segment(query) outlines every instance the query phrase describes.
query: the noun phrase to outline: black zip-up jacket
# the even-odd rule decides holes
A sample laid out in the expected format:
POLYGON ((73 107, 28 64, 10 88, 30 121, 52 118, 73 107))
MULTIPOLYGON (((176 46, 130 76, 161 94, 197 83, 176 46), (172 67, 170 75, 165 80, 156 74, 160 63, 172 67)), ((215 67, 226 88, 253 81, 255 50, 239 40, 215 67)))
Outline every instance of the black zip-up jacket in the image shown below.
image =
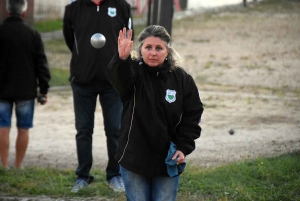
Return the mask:
POLYGON ((118 54, 113 57, 108 67, 108 75, 111 82, 121 97, 123 104, 123 113, 118 146, 115 158, 121 165, 130 171, 147 176, 168 176, 165 161, 167 156, 171 141, 176 144, 178 150, 182 151, 186 155, 190 154, 195 148, 195 139, 200 138, 201 128, 199 124, 203 111, 203 107, 199 95, 198 90, 192 77, 179 67, 174 70, 170 70, 170 66, 166 60, 163 67, 149 67, 141 61, 133 60, 129 57, 126 61, 120 59, 118 54))
POLYGON ((72 56, 70 64, 70 81, 82 85, 92 85, 98 87, 112 87, 106 76, 106 68, 113 55, 117 53, 118 49, 117 38, 118 40, 119 31, 125 27, 128 29, 132 27, 132 19, 130 5, 124 0, 105 0, 98 6, 90 0, 76 0, 73 1, 65 7, 65 12, 63 20, 63 32, 66 44, 72 53, 72 56), (91 38, 95 33, 100 33, 104 35, 106 39, 105 45, 101 48, 97 49, 92 46, 90 42, 91 38))
POLYGON ((44 46, 40 35, 37 31, 26 25, 21 17, 16 17, 10 16, 0 26, 0 99, 9 100, 30 100, 36 98, 38 90, 42 94, 47 94, 48 92, 50 78, 51 78, 44 49, 44 46))

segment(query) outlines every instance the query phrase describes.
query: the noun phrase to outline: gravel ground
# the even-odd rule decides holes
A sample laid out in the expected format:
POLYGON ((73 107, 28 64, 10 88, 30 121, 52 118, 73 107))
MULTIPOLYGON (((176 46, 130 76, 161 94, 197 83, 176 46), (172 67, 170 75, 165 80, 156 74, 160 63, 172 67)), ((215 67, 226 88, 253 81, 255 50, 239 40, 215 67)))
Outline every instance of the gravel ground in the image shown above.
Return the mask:
MULTIPOLYGON (((228 163, 259 157, 269 157, 300 150, 300 42, 299 38, 300 30, 300 20, 299 3, 295 1, 293 9, 280 7, 275 12, 269 11, 263 12, 253 11, 249 12, 243 9, 224 9, 220 12, 211 11, 211 15, 191 15, 188 21, 179 20, 174 23, 172 44, 184 60, 182 65, 194 78, 198 85, 205 110, 200 124, 203 130, 200 138, 196 141, 197 147, 195 151, 187 157, 187 162, 193 165, 200 165, 204 167, 212 167, 228 163), (234 133, 230 134, 231 129, 234 133)), ((51 89, 48 105, 43 106, 37 105, 35 116, 35 127, 31 130, 30 142, 24 163, 24 167, 35 166, 61 168, 76 168, 77 163, 76 156, 74 119, 73 110, 72 93, 68 87, 62 90, 51 89)), ((94 160, 93 168, 104 169, 107 162, 107 154, 100 106, 98 106, 96 114, 93 146, 94 160)), ((47 201, 68 199, 53 199, 45 197, 33 198, 0 198, 0 200, 40 200, 47 201)), ((12 128, 10 158, 10 165, 13 165, 14 153, 15 128, 12 128)), ((247 9, 252 9, 260 5, 255 5, 247 9)))

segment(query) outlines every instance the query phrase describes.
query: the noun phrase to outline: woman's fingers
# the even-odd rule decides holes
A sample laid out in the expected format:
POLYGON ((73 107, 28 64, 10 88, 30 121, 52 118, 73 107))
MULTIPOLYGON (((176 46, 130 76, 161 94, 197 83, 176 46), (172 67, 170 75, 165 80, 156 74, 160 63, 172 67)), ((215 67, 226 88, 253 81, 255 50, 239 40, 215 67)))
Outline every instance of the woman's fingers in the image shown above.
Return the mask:
POLYGON ((185 158, 184 154, 181 152, 181 151, 177 150, 172 158, 172 160, 178 159, 177 160, 177 164, 183 163, 185 158))
POLYGON ((122 39, 126 39, 126 28, 124 27, 122 31, 122 39))
POLYGON ((118 40, 118 47, 119 55, 121 59, 127 59, 130 53, 131 49, 133 45, 133 41, 131 41, 132 36, 132 32, 131 28, 127 33, 126 28, 122 28, 124 29, 120 30, 118 40))
POLYGON ((127 31, 126 32, 126 28, 123 28, 123 29, 119 31, 119 35, 118 39, 123 40, 123 39, 127 39, 131 40, 132 38, 132 29, 131 29, 127 31))
POLYGON ((131 28, 128 32, 128 37, 127 37, 130 41, 132 38, 132 30, 131 28))
POLYGON ((123 28, 123 29, 119 31, 119 37, 117 37, 121 40, 124 40, 122 39, 126 38, 126 28, 123 28), (125 33, 124 35, 124 31, 125 29, 125 33), (124 36, 125 36, 125 37, 124 38, 124 36))

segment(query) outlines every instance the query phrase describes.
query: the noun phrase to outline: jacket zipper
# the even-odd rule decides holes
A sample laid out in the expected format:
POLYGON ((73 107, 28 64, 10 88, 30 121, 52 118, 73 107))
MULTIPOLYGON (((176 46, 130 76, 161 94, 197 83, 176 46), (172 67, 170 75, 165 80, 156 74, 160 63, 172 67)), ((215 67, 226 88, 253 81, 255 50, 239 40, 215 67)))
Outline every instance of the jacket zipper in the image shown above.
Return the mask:
POLYGON ((177 126, 181 123, 183 113, 181 113, 179 121, 179 122, 175 125, 174 130, 176 134, 176 130, 177 126))
POLYGON ((135 97, 136 89, 134 85, 134 95, 133 99, 134 103, 133 104, 133 111, 131 116, 131 120, 130 127, 128 133, 128 138, 122 154, 122 155, 118 161, 119 164, 120 162, 123 158, 125 154, 125 152, 129 143, 130 136, 133 123, 134 115, 135 106, 136 96, 135 97))

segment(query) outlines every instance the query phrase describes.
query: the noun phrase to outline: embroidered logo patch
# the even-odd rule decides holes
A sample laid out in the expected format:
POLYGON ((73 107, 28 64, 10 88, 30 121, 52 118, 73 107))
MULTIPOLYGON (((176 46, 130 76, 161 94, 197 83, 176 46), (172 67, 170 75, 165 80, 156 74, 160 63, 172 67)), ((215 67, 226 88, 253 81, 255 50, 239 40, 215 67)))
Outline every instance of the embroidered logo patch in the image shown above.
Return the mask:
POLYGON ((115 17, 117 15, 117 11, 116 8, 108 7, 108 15, 112 17, 115 17))
POLYGON ((176 91, 175 90, 171 90, 167 89, 166 92, 166 96, 165 97, 166 101, 168 101, 170 103, 175 102, 176 98, 176 91))

